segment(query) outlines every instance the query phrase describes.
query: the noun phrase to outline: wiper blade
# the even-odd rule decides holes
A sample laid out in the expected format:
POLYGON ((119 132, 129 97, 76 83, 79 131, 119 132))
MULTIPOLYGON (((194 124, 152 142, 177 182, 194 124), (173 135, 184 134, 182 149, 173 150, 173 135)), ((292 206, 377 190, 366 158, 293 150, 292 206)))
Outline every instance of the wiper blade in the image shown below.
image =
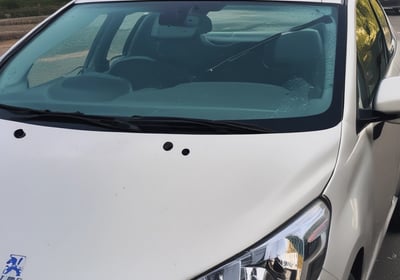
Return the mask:
POLYGON ((209 68, 206 72, 212 72, 223 65, 230 62, 233 62, 246 55, 250 52, 264 45, 269 42, 273 41, 277 39, 286 33, 298 31, 302 30, 315 25, 319 23, 331 23, 333 19, 329 16, 325 15, 316 19, 301 25, 295 26, 286 31, 280 32, 270 36, 260 41, 249 47, 242 50, 235 54, 225 59, 213 66, 209 68))
POLYGON ((172 132, 170 131, 175 131, 191 133, 201 133, 208 134, 206 133, 229 134, 252 134, 271 133, 276 132, 271 129, 257 126, 243 122, 220 120, 212 120, 192 118, 168 117, 146 117, 132 116, 131 121, 140 126, 144 131, 152 127, 158 130, 172 132))
POLYGON ((212 120, 192 118, 170 117, 147 117, 143 116, 121 117, 100 116, 94 115, 88 115, 78 112, 69 113, 46 110, 40 110, 21 107, 17 107, 0 104, 0 109, 5 110, 9 115, 7 119, 24 122, 35 123, 56 123, 67 124, 74 124, 94 126, 114 131, 129 132, 174 133, 172 132, 185 133, 216 134, 250 134, 275 133, 272 129, 257 126, 241 121, 212 120))
POLYGON ((141 132, 141 129, 137 126, 128 121, 119 118, 102 116, 91 115, 87 115, 79 112, 68 113, 62 112, 58 112, 47 110, 40 110, 32 109, 21 107, 17 107, 6 105, 0 105, 0 109, 8 111, 11 115, 10 119, 12 120, 26 122, 42 122, 76 124, 87 125, 104 128, 108 130, 116 131, 137 132, 141 132))
POLYGON ((139 132, 143 131, 136 125, 124 120, 120 118, 109 117, 86 115, 78 112, 74 113, 68 113, 46 112, 48 113, 39 114, 28 116, 23 119, 26 121, 37 121, 60 122, 73 122, 81 124, 92 125, 98 127, 105 128, 113 131, 130 132, 139 132))

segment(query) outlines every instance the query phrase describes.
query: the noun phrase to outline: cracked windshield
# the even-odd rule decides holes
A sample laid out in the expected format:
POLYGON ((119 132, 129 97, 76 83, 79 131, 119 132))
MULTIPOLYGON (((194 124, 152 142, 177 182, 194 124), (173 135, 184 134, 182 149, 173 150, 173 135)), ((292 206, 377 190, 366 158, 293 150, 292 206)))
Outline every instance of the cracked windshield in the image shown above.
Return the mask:
POLYGON ((245 120, 292 119, 323 114, 333 107, 337 26, 337 12, 334 6, 307 4, 280 3, 208 2, 188 2, 106 3, 76 5, 65 12, 55 23, 38 31, 39 35, 14 57, 2 65, 0 77, 0 102, 10 106, 58 112, 103 116, 133 116, 191 118, 213 120, 245 120))

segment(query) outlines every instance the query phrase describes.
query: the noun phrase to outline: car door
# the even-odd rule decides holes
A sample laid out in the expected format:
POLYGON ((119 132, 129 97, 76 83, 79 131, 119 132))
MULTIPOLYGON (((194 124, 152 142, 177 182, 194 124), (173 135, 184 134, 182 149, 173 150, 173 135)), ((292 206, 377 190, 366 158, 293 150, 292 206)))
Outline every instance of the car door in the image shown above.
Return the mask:
POLYGON ((358 113, 357 128, 359 137, 367 137, 364 161, 359 163, 366 166, 368 171, 369 182, 366 191, 370 192, 368 204, 370 212, 365 214, 369 215, 373 224, 370 227, 376 240, 381 232, 389 212, 393 196, 398 189, 400 150, 399 142, 400 138, 400 125, 382 121, 374 122, 366 122, 362 121, 363 115, 372 113, 374 98, 379 88, 380 81, 387 75, 399 75, 393 69, 395 47, 393 35, 380 5, 374 0, 358 0, 357 5, 357 20, 356 24, 358 65, 357 69, 358 113))

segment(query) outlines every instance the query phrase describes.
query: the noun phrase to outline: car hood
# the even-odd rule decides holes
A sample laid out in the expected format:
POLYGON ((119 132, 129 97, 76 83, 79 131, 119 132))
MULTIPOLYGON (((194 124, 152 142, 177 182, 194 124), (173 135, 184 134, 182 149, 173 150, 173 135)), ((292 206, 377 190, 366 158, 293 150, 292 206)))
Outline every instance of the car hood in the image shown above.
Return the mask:
POLYGON ((100 132, 55 128, 4 121, 0 121, 0 168, 2 185, 0 189, 0 208, 2 227, 0 234, 0 264, 3 274, 14 267, 7 275, 13 275, 19 267, 23 280, 120 279, 188 279, 238 253, 270 233, 321 194, 334 169, 340 141, 340 126, 321 131, 301 133, 252 135, 179 135, 100 132), (13 134, 18 129, 24 129, 25 137, 18 139, 13 134), (173 147, 168 151, 162 147, 169 141, 173 147), (181 153, 185 148, 190 153, 186 156, 181 153))

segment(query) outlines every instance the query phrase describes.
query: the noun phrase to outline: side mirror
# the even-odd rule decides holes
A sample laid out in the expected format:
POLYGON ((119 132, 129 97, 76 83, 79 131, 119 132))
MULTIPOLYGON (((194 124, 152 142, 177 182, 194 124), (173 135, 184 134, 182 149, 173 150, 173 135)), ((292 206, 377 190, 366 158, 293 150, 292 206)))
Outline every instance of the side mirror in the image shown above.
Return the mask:
POLYGON ((395 77, 390 77, 382 80, 380 85, 376 96, 374 102, 374 110, 387 114, 398 115, 400 116, 400 75, 395 77))

